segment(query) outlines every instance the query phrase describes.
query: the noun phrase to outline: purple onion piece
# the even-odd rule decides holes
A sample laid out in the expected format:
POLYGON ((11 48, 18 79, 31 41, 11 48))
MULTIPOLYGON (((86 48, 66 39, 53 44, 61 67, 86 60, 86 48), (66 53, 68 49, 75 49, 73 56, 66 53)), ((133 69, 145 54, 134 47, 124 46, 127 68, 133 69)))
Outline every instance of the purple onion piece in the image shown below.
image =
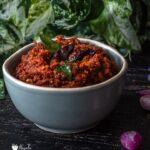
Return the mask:
POLYGON ((55 59, 55 58, 59 60, 61 60, 61 56, 60 51, 58 51, 52 55, 52 58, 55 59))
POLYGON ((141 144, 142 140, 142 137, 138 132, 134 131, 128 131, 124 132, 121 136, 121 139, 120 139, 122 146, 128 150, 134 150, 138 149, 141 144))
POLYGON ((89 49, 84 49, 86 50, 82 51, 79 53, 75 55, 71 55, 69 58, 69 62, 70 61, 82 60, 84 56, 88 55, 89 54, 92 56, 97 52, 89 49))
POLYGON ((145 89, 147 90, 141 90, 136 93, 139 93, 141 96, 146 95, 150 95, 150 89, 145 89))
POLYGON ((77 60, 82 60, 84 56, 90 53, 90 51, 91 50, 87 49, 83 51, 82 50, 79 56, 78 55, 77 60))
POLYGON ((93 56, 96 52, 97 51, 91 50, 90 50, 89 54, 93 56))
POLYGON ((150 74, 148 74, 147 79, 149 82, 150 80, 150 74))
POLYGON ((64 47, 60 49, 60 53, 63 58, 66 59, 68 58, 69 54, 73 51, 74 47, 75 44, 73 42, 72 44, 65 46, 64 47))
POLYGON ((140 103, 143 109, 149 111, 150 111, 150 93, 149 95, 145 95, 140 98, 140 103))

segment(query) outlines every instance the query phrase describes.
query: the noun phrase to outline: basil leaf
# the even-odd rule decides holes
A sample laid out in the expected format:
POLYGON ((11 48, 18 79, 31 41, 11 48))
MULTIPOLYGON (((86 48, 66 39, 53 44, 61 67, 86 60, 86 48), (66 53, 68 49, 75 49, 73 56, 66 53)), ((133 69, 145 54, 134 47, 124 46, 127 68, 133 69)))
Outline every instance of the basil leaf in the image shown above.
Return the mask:
POLYGON ((1 78, 0 81, 0 100, 4 99, 5 97, 5 93, 4 82, 1 78))
POLYGON ((72 80, 72 73, 71 68, 69 64, 65 63, 64 65, 60 65, 56 67, 56 69, 64 73, 66 76, 68 80, 72 80))

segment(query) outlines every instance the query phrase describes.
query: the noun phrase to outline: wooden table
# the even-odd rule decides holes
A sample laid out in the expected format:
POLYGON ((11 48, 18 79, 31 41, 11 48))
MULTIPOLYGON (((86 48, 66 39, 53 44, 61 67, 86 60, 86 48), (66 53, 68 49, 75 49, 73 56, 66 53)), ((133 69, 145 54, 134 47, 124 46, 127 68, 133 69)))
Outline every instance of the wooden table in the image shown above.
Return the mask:
POLYGON ((19 147, 19 149, 26 150, 30 149, 33 150, 95 150, 123 150, 123 149, 120 143, 120 136, 122 132, 129 130, 135 130, 141 133, 143 137, 143 141, 140 150, 150 150, 150 112, 147 112, 142 109, 139 103, 140 96, 135 92, 138 90, 150 87, 150 83, 147 79, 148 74, 150 74, 150 71, 147 71, 147 68, 150 67, 150 48, 143 48, 145 49, 142 54, 135 55, 132 59, 132 62, 129 62, 129 69, 128 69, 126 85, 118 104, 111 114, 107 118, 100 122, 100 124, 94 128, 85 132, 76 134, 68 135, 61 135, 47 132, 42 130, 37 127, 31 122, 24 118, 15 108, 11 101, 9 96, 6 97, 6 99, 0 102, 0 150, 12 150, 11 145, 16 143, 19 147))

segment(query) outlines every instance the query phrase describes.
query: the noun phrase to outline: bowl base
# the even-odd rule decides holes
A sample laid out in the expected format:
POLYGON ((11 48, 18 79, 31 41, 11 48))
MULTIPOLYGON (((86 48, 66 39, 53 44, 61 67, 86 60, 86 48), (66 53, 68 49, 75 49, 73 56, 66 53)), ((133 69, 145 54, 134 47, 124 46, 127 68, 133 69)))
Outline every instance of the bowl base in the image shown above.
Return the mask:
POLYGON ((38 124, 34 123, 36 126, 45 131, 52 132, 53 133, 66 134, 70 134, 82 132, 90 129, 95 127, 95 125, 96 127, 98 123, 96 123, 96 124, 89 127, 75 130, 68 130, 54 129, 45 127, 38 124))

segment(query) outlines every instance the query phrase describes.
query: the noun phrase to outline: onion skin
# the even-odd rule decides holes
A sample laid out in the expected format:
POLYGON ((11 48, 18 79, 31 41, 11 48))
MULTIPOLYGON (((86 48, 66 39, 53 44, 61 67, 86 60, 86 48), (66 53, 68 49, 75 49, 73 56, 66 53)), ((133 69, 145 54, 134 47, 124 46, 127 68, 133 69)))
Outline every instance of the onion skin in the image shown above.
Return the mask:
POLYGON ((142 137, 138 132, 134 131, 128 131, 124 132, 121 136, 121 139, 120 139, 122 146, 128 150, 134 150, 138 149, 141 144, 142 140, 142 137))
POLYGON ((149 95, 145 95, 140 98, 140 103, 143 109, 149 111, 150 111, 150 93, 149 95))

